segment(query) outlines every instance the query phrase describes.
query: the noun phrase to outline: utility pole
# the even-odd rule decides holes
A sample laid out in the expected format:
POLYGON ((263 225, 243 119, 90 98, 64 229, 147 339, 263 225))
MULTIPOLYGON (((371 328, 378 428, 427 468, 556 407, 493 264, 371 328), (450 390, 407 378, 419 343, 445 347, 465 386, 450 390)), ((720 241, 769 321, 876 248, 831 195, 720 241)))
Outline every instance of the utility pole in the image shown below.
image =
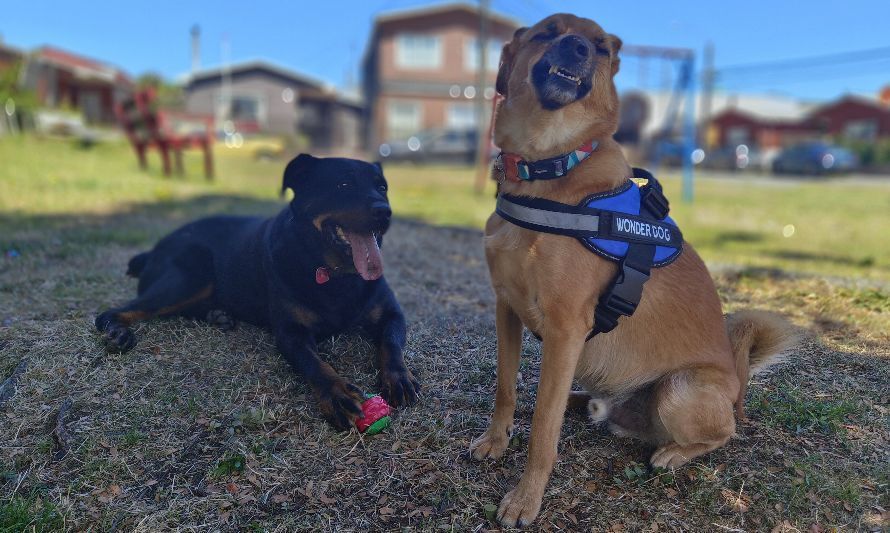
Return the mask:
POLYGON ((712 102, 716 73, 714 67, 714 46, 712 42, 708 41, 705 46, 703 60, 703 67, 701 84, 702 90, 700 114, 700 121, 701 127, 699 131, 700 138, 699 145, 708 148, 708 133, 712 107, 712 102))
POLYGON ((232 92, 231 85, 231 66, 230 62, 231 56, 231 44, 229 38, 228 33, 223 33, 221 44, 222 73, 221 96, 217 112, 217 129, 221 124, 225 127, 227 122, 231 119, 232 92))
MULTIPOLYGON (((485 94, 488 77, 488 52, 489 16, 490 0, 479 0, 479 34, 477 42, 478 46, 478 63, 476 102, 477 132, 476 172, 474 189, 477 194, 481 194, 484 190, 489 171, 489 147, 491 141, 488 136, 489 130, 487 122, 488 118, 485 113, 485 94)), ((492 99, 496 98, 492 94, 492 99)))
POLYGON ((683 87, 686 98, 684 113, 683 128, 684 145, 683 154, 683 183, 682 196, 685 203, 692 203, 694 196, 694 170, 691 157, 696 143, 695 112, 694 54, 690 51, 689 55, 683 62, 681 68, 681 76, 684 82, 683 87))
POLYGON ((200 68, 200 27, 196 24, 192 26, 190 31, 191 37, 191 74, 194 75, 200 68))

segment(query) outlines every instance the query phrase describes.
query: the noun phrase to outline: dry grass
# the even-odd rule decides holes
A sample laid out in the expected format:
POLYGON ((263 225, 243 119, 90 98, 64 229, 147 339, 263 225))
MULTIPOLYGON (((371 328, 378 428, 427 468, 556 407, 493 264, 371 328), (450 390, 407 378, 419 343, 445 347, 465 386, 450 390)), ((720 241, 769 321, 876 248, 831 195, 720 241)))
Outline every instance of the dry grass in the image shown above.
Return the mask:
MULTIPOLYGON (((134 283, 122 275, 128 257, 180 222, 212 210, 272 212, 279 206, 272 202, 216 197, 133 207, 127 214, 45 220, 18 236, 26 254, 0 260, 0 380, 6 377, 23 357, 30 361, 14 395, 0 412, 0 531, 21 529, 180 530, 356 531, 412 529, 454 531, 497 529, 489 511, 518 478, 524 463, 540 352, 538 343, 529 337, 524 347, 517 432, 510 453, 501 461, 478 464, 468 459, 467 446, 485 427, 493 398, 495 360, 492 299, 477 232, 398 221, 386 241, 387 274, 410 320, 406 357, 424 383, 421 404, 398 413, 391 429, 376 438, 332 431, 318 416, 305 384, 286 367, 266 332, 244 325, 229 333, 185 320, 156 321, 138 327, 140 345, 127 355, 105 355, 90 324, 98 308, 131 296, 134 283), (59 421, 59 408, 70 398, 72 406, 59 421), (68 436, 59 438, 58 423, 68 436)), ((546 530, 751 530, 827 528, 875 530, 888 526, 888 384, 890 380, 886 293, 812 278, 797 279, 755 271, 725 271, 716 277, 728 308, 754 305, 786 312, 799 324, 816 332, 786 364, 753 385, 748 402, 750 418, 728 446, 676 472, 651 472, 643 466, 650 450, 635 442, 608 436, 575 415, 566 420, 559 458, 537 525, 546 530)), ((374 384, 367 343, 348 334, 325 344, 322 351, 339 371, 367 389, 374 384)))
MULTIPOLYGON (((483 465, 468 460, 467 445, 485 428, 494 392, 495 348, 492 301, 478 232, 397 221, 385 245, 388 276, 410 320, 407 359, 425 384, 421 404, 397 414, 392 428, 377 438, 336 433, 320 420, 305 384, 283 363, 266 332, 244 325, 229 333, 186 320, 156 321, 139 326, 140 346, 126 355, 106 355, 91 327, 97 310, 132 296, 135 283, 123 275, 127 259, 182 222, 209 213, 272 213, 282 206, 275 198, 281 162, 254 162, 219 152, 219 182, 203 185, 194 157, 186 181, 139 173, 126 147, 105 146, 86 152, 53 142, 24 139, 0 144, 0 254, 14 247, 19 257, 0 256, 0 383, 15 373, 17 385, 0 390, 0 533, 25 530, 182 530, 355 531, 412 529, 454 531, 497 529, 490 510, 517 480, 524 464, 540 351, 537 340, 525 339, 516 438, 504 459, 483 465)), ((890 392, 890 303, 886 240, 864 230, 884 222, 885 184, 850 190, 840 186, 703 182, 695 211, 676 205, 691 238, 711 260, 752 265, 714 273, 727 310, 755 306, 783 312, 812 334, 787 363, 755 382, 748 398, 749 419, 728 446, 676 472, 651 472, 644 466, 649 450, 639 443, 606 435, 576 415, 566 419, 558 462, 536 526, 577 530, 878 530, 890 527, 890 392), (776 236, 776 223, 841 220, 865 201, 875 205, 850 239, 839 233, 798 243, 776 236), (857 274, 857 279, 793 275, 774 268, 790 264, 821 273, 857 274), (795 249, 800 257, 775 260, 775 252, 795 249), (840 198, 837 210, 819 203, 827 196, 840 198), (775 222, 756 213, 780 212, 775 222)), ((440 222, 478 225, 492 199, 469 195, 469 173, 401 167, 391 172, 396 211, 440 222)), ((365 389, 374 386, 367 342, 347 334, 322 346, 327 359, 343 374, 365 389)))

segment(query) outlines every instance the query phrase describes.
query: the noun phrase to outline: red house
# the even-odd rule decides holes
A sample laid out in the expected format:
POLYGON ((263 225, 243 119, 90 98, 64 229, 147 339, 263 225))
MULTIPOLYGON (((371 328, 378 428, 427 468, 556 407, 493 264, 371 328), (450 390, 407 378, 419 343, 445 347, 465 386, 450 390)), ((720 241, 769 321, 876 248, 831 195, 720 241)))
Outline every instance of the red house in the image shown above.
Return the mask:
POLYGON ((768 119, 737 109, 729 109, 717 115, 711 122, 711 126, 716 132, 716 146, 736 146, 741 144, 754 145, 766 148, 773 148, 783 146, 818 134, 818 130, 814 129, 811 125, 804 122, 790 120, 768 119))
POLYGON ((29 54, 26 60, 23 79, 24 87, 34 91, 40 104, 50 108, 70 107, 80 111, 88 124, 110 124, 115 122, 114 103, 133 91, 133 82, 122 70, 104 63, 60 49, 48 46, 44 46, 29 54))
POLYGON ((772 119, 734 108, 726 110, 716 115, 710 122, 710 128, 714 133, 713 139, 717 146, 735 146, 741 144, 755 145, 764 148, 776 148, 786 146, 802 140, 815 139, 826 136, 851 140, 875 141, 879 139, 890 138, 890 108, 875 100, 857 96, 847 95, 833 102, 814 108, 798 119, 772 119))
POLYGON ((837 101, 827 104, 816 109, 809 114, 806 120, 813 128, 821 132, 850 139, 869 141, 890 137, 890 107, 885 106, 877 101, 852 95, 847 95, 837 101))

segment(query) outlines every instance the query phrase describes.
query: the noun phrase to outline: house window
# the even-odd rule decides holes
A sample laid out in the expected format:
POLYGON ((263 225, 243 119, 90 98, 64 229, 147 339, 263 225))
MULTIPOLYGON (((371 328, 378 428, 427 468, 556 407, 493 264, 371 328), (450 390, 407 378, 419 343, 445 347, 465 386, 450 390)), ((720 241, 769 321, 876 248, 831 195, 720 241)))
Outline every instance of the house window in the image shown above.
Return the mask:
POLYGON ((748 127, 744 126, 732 126, 727 129, 726 137, 727 145, 730 146, 736 146, 740 144, 745 144, 750 142, 751 133, 748 127))
POLYGON ((422 122, 422 109, 419 102, 405 101, 394 101, 389 103, 387 110, 387 127, 390 136, 395 139, 404 139, 415 134, 420 130, 422 122))
POLYGON ((254 98, 240 96, 232 97, 230 109, 230 116, 233 120, 240 121, 258 121, 260 110, 260 102, 254 98))
MULTIPOLYGON (((477 71, 479 67, 479 41, 475 37, 465 41, 464 52, 464 66, 467 71, 477 71)), ((501 51, 504 43, 496 39, 490 39, 486 51, 486 66, 488 71, 494 72, 498 70, 501 51)))
POLYGON ((843 128, 843 136, 848 139, 855 140, 872 141, 877 138, 878 128, 878 124, 876 119, 861 119, 847 122, 843 128))
POLYGON ((448 128, 460 130, 472 129, 477 126, 477 119, 478 115, 475 103, 463 102, 450 104, 447 109, 446 124, 448 128))
POLYGON ((267 107, 265 99, 261 94, 238 94, 232 95, 227 102, 221 93, 218 98, 226 119, 243 123, 252 123, 260 126, 265 125, 267 117, 267 107))
POLYGON ((439 37, 430 35, 418 34, 402 34, 397 36, 396 41, 396 62, 397 66, 405 68, 417 68, 432 69, 440 67, 442 55, 439 37))

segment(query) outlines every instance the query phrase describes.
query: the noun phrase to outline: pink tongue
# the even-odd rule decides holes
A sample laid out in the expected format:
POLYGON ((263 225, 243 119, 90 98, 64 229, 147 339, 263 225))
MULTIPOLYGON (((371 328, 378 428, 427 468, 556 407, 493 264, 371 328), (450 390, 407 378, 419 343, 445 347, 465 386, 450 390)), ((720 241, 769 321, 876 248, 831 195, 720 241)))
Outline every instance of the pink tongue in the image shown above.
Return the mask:
POLYGON ((381 277, 383 273, 383 267, 382 256, 376 240, 372 234, 363 234, 346 232, 345 234, 351 246, 354 265, 359 274, 366 280, 375 280, 381 277))

